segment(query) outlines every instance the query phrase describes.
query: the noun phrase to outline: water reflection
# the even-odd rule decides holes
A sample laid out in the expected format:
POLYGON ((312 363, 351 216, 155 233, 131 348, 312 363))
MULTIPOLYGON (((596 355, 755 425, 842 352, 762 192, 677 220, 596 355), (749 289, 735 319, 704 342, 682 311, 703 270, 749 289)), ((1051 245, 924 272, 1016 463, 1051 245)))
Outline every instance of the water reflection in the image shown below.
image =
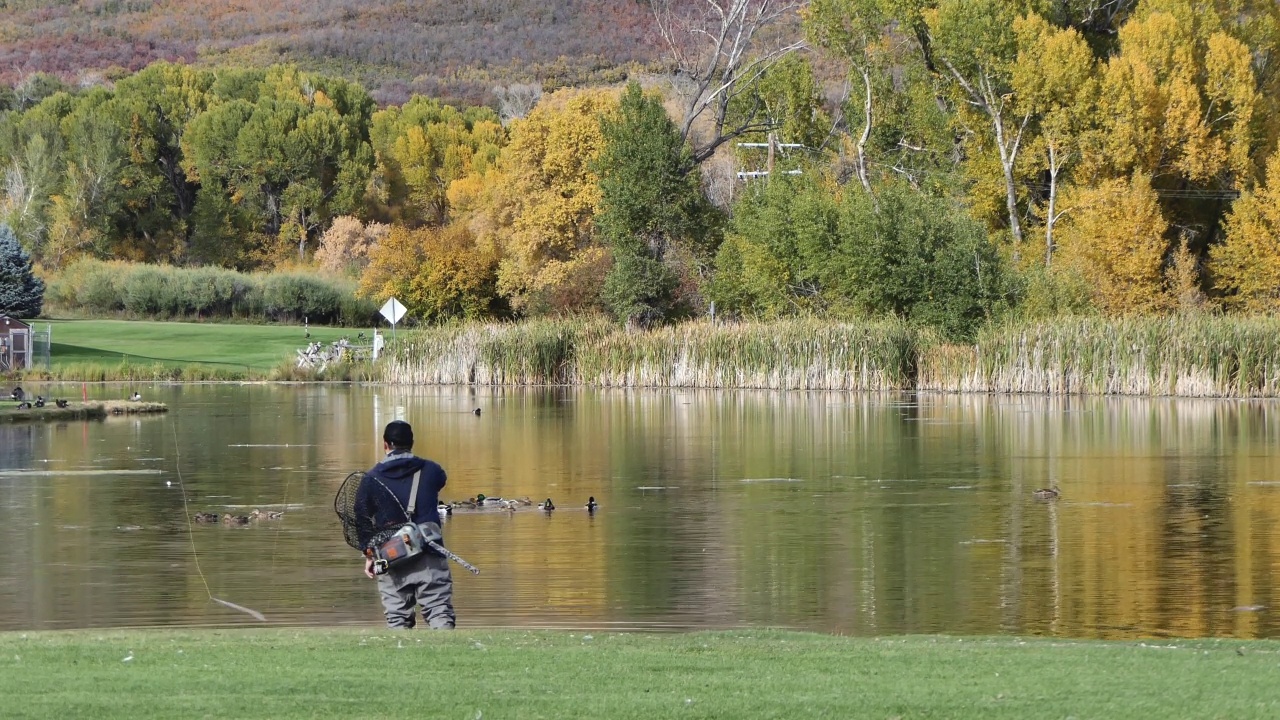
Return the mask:
POLYGON ((513 390, 328 386, 192 385, 147 387, 146 394, 171 404, 169 416, 0 429, 0 628, 243 623, 253 621, 209 600, 211 595, 262 611, 273 623, 378 623, 377 599, 336 527, 331 497, 344 476, 377 460, 380 428, 394 417, 414 422, 421 452, 440 461, 451 474, 446 496, 492 495, 554 498, 560 510, 456 514, 445 527, 452 548, 485 571, 478 577, 457 573, 457 603, 463 625, 704 627, 778 625, 858 633, 1031 633, 1067 636, 1280 636, 1271 608, 1280 605, 1273 569, 1280 566, 1280 500, 1275 405, 1269 402, 684 391, 513 390), (187 524, 194 511, 246 513, 253 508, 285 509, 284 519, 243 528, 187 524), (1030 491, 1054 483, 1063 490, 1057 502, 1034 502, 1030 491), (591 494, 603 504, 593 516, 582 507, 591 494))

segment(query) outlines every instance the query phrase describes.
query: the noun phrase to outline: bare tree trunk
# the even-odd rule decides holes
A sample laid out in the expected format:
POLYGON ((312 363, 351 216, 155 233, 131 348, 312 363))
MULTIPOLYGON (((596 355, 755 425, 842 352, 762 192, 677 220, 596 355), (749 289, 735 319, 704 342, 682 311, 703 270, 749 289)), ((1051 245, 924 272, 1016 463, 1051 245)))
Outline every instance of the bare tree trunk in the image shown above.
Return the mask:
POLYGON ((1050 182, 1045 234, 1046 240, 1046 253, 1045 260, 1046 268, 1050 267, 1054 248, 1053 232, 1055 223, 1058 217, 1055 213, 1057 188, 1057 181, 1060 169, 1057 153, 1054 145, 1051 141, 1048 146, 1050 182))
POLYGON ((1006 203, 1010 226, 1015 245, 1014 254, 1015 262, 1019 257, 1024 236, 1017 213, 1017 188, 1013 173, 1024 130, 1030 119, 1030 113, 1024 115, 1014 136, 1009 139, 1004 122, 1004 98, 992 85, 990 77, 984 74, 978 78, 978 88, 974 87, 954 66, 950 61, 944 59, 945 65, 969 96, 968 103, 984 111, 992 122, 1006 187, 1006 203))
POLYGON ((865 90, 864 113, 864 126, 857 144, 857 174, 864 189, 868 194, 872 193, 868 175, 866 154, 865 150, 872 128, 872 87, 869 72, 865 67, 857 68, 863 77, 865 90))

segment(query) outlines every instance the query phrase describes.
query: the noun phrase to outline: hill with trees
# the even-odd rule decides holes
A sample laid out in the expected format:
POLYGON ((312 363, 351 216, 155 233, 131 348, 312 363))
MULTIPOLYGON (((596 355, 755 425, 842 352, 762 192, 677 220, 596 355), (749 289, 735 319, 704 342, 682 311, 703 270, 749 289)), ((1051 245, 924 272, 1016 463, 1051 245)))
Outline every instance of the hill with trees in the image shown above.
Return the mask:
POLYGON ((629 65, 651 66, 663 59, 650 5, 639 0, 416 0, 262 0, 251 2, 216 0, 92 0, 52 3, 35 0, 4 0, 0 5, 0 83, 16 85, 35 73, 51 73, 67 83, 93 82, 138 70, 157 59, 214 65, 264 65, 287 63, 360 81, 378 102, 400 104, 416 93, 472 104, 485 102, 493 86, 537 82, 556 86, 618 81, 629 65))

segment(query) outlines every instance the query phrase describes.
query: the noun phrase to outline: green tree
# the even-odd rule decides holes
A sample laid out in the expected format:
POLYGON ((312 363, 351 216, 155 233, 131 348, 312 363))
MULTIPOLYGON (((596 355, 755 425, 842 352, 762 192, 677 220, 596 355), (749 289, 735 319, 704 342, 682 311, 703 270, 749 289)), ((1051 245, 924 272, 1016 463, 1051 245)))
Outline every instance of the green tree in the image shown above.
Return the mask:
POLYGON ((601 197, 596 224, 614 256, 615 266, 605 284, 609 304, 617 319, 667 319, 683 311, 687 298, 676 297, 675 290, 681 283, 668 259, 674 250, 697 263, 708 259, 716 244, 714 213, 701 191, 699 174, 689 148, 657 98, 644 93, 638 84, 630 83, 623 94, 617 115, 602 120, 604 147, 597 162, 601 197))
POLYGON ((44 283, 34 273, 30 257, 7 224, 0 224, 0 314, 21 318, 31 318, 39 315, 43 307, 44 283))
POLYGON ((847 195, 840 212, 840 244, 835 257, 826 267, 826 283, 834 293, 849 298, 866 312, 894 314, 939 329, 951 339, 970 339, 982 323, 1010 303, 1012 284, 999 254, 981 225, 947 200, 925 195, 897 183, 881 188, 874 201, 863 193, 847 195))

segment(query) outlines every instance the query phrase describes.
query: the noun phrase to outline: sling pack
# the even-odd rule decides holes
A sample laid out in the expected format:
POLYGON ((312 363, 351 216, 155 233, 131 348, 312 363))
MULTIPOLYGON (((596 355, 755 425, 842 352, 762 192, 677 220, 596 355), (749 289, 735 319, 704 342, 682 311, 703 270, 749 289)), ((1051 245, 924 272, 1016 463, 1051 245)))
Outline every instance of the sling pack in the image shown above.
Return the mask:
MULTIPOLYGON (((374 559, 373 568, 374 574, 384 574, 388 568, 425 552, 428 548, 429 539, 419 525, 413 522, 413 513, 415 509, 421 473, 420 469, 414 475, 411 488, 408 508, 402 507, 406 517, 407 523, 395 529, 390 536, 366 550, 366 555, 374 559)), ((394 500, 394 493, 383 485, 394 500)), ((438 535, 433 540, 438 543, 441 539, 438 535)))

